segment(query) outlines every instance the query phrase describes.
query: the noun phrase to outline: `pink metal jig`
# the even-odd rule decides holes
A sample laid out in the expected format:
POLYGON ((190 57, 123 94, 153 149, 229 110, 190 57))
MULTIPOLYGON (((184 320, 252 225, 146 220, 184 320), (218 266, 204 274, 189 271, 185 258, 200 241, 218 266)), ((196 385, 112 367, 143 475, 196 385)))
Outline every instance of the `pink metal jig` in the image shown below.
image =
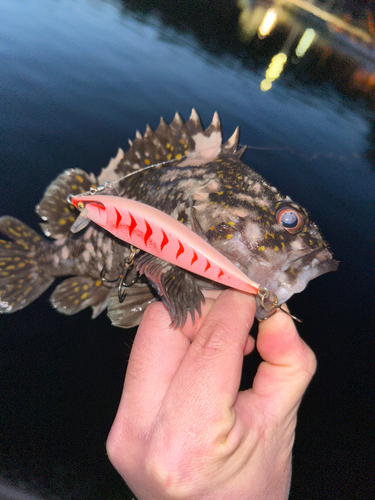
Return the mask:
POLYGON ((150 206, 134 200, 107 195, 82 195, 71 197, 71 201, 81 213, 72 229, 76 232, 85 227, 88 218, 120 239, 144 251, 162 259, 172 264, 229 287, 257 295, 261 286, 250 279, 230 261, 195 233, 170 216, 150 206))

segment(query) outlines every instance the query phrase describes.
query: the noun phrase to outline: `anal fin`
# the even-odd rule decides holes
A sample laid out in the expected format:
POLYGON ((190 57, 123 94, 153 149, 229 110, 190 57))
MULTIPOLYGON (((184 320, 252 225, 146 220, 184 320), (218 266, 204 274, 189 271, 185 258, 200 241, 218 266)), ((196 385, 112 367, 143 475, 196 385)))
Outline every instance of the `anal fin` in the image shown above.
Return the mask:
POLYGON ((158 300, 156 293, 152 291, 151 287, 146 283, 137 282, 127 289, 127 293, 125 299, 122 303, 119 302, 117 290, 111 295, 108 307, 108 316, 114 326, 125 328, 131 328, 138 325, 141 321, 145 309, 153 302, 158 300))

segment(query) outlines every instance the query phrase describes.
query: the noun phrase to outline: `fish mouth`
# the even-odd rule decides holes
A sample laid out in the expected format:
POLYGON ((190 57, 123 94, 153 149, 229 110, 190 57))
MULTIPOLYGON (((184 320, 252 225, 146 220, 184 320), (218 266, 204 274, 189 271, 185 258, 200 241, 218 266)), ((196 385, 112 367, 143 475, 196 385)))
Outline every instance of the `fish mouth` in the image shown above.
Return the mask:
POLYGON ((291 261, 289 259, 277 278, 278 297, 280 303, 285 302, 292 294, 302 292, 311 280, 316 278, 326 273, 337 270, 339 262, 333 259, 332 253, 326 248, 321 249, 319 248, 291 261))
MULTIPOLYGON (((326 248, 319 248, 308 253, 292 259, 288 258, 280 269, 280 272, 266 280, 265 286, 269 291, 274 293, 277 297, 279 305, 284 303, 294 294, 303 291, 311 280, 329 272, 337 270, 339 262, 333 259, 332 253, 326 248)), ((263 310, 257 298, 257 312, 256 317, 261 320, 268 315, 269 311, 263 310)))

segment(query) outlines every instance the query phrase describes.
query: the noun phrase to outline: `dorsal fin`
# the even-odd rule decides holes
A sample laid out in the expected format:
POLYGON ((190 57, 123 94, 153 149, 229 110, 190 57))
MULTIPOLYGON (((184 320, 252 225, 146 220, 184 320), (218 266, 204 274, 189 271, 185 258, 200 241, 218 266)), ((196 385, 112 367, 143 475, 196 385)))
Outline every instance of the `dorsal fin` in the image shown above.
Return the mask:
POLYGON ((87 191, 92 187, 97 187, 97 180, 93 174, 88 174, 84 171, 80 169, 69 169, 58 176, 49 186, 46 191, 42 200, 36 208, 36 213, 45 221, 40 224, 45 235, 55 239, 59 239, 70 233, 70 228, 78 215, 73 205, 67 202, 67 196, 71 194, 79 194, 87 191))
POLYGON ((131 173, 142 169, 148 166, 175 160, 179 161, 178 165, 183 166, 189 165, 198 166, 209 162, 221 155, 228 157, 228 155, 239 158, 243 155, 237 150, 239 134, 238 127, 232 136, 226 143, 222 144, 221 124, 218 114, 215 112, 211 123, 207 129, 203 130, 201 122, 195 109, 193 107, 189 120, 185 123, 177 112, 169 126, 162 117, 155 131, 148 125, 143 136, 137 130, 134 141, 129 141, 130 149, 126 152, 119 148, 116 158, 111 159, 107 167, 103 169, 97 180, 101 184, 107 181, 115 181, 131 173))

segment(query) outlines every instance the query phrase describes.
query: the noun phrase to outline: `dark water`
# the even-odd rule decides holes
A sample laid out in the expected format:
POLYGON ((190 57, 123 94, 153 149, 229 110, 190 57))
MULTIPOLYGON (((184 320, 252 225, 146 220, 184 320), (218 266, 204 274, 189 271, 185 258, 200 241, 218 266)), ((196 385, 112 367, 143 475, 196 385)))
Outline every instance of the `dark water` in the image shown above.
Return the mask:
MULTIPOLYGON (((300 409, 294 456, 292 499, 373 499, 373 414, 374 308, 375 94, 370 77, 375 68, 368 51, 342 40, 313 18, 297 12, 280 24, 269 37, 243 40, 238 23, 239 12, 233 2, 147 2, 114 2, 74 0, 0 0, 0 214, 14 215, 36 229, 39 221, 34 209, 48 184, 66 168, 80 168, 97 173, 138 128, 143 132, 147 122, 156 127, 161 114, 169 122, 177 110, 187 119, 194 105, 207 127, 216 109, 222 118, 224 139, 240 124, 242 144, 251 144, 244 161, 310 211, 341 263, 339 271, 314 280, 305 291, 290 301, 291 310, 304 319, 299 331, 317 354, 319 368, 300 409), (283 73, 267 93, 259 88, 272 57, 283 49, 289 56, 283 73), (313 26, 319 33, 305 57, 298 60, 292 55, 304 29, 313 26)), ((112 328, 105 314, 91 322, 89 310, 69 319, 53 311, 48 302, 49 291, 24 311, 0 318, 0 469, 3 480, 52 499, 114 499, 133 498, 106 459, 105 441, 116 411, 134 332, 112 328)), ((253 368, 251 359, 245 363, 243 386, 248 388, 253 368)))

